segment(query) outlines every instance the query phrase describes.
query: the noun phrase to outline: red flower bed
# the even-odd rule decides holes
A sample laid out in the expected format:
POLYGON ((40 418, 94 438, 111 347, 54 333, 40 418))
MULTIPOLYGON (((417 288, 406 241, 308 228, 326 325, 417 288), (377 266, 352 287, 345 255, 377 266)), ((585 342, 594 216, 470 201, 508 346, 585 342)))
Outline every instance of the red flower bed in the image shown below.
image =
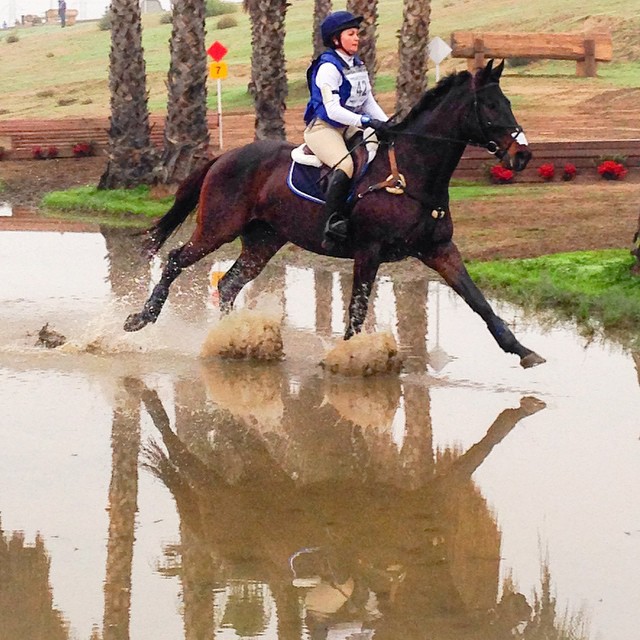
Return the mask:
POLYGON ((490 176, 491 180, 495 183, 501 184, 508 183, 512 182, 514 177, 514 172, 510 169, 505 168, 501 165, 493 165, 490 170, 490 176))
POLYGON ((32 148, 32 155, 34 159, 53 159, 59 156, 59 149, 55 146, 49 146, 46 150, 43 146, 37 145, 32 148))
POLYGON ((85 157, 92 156, 94 152, 93 144, 89 143, 76 143, 72 148, 72 152, 75 157, 85 157))
POLYGON ((555 174, 555 167, 553 163, 545 163, 538 168, 538 175, 546 181, 550 181, 554 178, 555 174))
POLYGON ((604 179, 613 180, 619 180, 624 178, 628 171, 622 164, 611 160, 605 160, 598 166, 597 171, 604 179))

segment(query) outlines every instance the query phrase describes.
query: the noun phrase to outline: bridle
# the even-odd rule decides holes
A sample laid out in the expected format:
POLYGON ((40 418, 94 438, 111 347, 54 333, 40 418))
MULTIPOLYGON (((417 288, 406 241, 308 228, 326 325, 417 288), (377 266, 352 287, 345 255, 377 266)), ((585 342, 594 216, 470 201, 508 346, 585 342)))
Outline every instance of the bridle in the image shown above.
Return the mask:
POLYGON ((492 83, 473 91, 473 110, 482 137, 487 141, 483 143, 478 143, 470 141, 467 144, 484 148, 501 161, 514 143, 526 145, 527 141, 522 127, 516 123, 516 126, 498 123, 497 125, 490 120, 485 121, 482 116, 480 106, 478 99, 478 93, 490 87, 492 83), (490 134, 489 129, 496 126, 506 129, 514 129, 511 133, 511 140, 506 148, 502 149, 490 134))
MULTIPOLYGON (((430 140, 446 142, 463 143, 469 146, 473 146, 485 149, 501 161, 514 143, 526 145, 527 141, 522 127, 516 123, 516 125, 508 124, 496 124, 489 120, 484 120, 481 113, 480 105, 478 99, 478 93, 496 83, 490 83, 478 89, 473 89, 473 112, 481 137, 485 139, 485 142, 479 142, 464 138, 455 138, 443 136, 424 134, 416 132, 389 130, 390 137, 397 136, 406 136, 426 140, 430 140), (512 139, 504 150, 497 141, 493 139, 489 131, 490 127, 500 126, 507 130, 512 128, 511 137, 512 139)), ((391 121, 396 114, 390 118, 391 121)))

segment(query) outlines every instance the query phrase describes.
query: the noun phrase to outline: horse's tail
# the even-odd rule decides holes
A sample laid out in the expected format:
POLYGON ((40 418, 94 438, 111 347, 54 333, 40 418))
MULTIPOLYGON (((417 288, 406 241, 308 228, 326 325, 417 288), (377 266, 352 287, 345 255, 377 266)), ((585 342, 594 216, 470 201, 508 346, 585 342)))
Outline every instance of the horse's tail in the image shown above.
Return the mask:
POLYGON ((204 180, 210 168, 218 158, 214 158, 192 173, 179 184, 173 205, 161 219, 146 232, 144 252, 148 257, 155 255, 167 240, 187 218, 197 205, 204 180))

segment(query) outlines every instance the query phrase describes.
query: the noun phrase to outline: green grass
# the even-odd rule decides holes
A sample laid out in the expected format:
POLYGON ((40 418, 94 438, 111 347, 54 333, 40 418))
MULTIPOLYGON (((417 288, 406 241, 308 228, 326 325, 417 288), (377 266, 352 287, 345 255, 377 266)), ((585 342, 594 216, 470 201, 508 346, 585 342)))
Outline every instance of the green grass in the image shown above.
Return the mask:
POLYGON ((582 325, 594 330, 600 327, 611 332, 629 332, 636 337, 640 331, 640 280, 630 274, 629 270, 634 261, 628 250, 601 250, 555 254, 529 259, 473 262, 468 265, 469 272, 479 286, 499 293, 503 297, 523 306, 538 309, 550 309, 564 317, 575 319, 582 325))
POLYGON ((45 195, 41 203, 47 210, 64 211, 90 211, 106 213, 116 216, 128 215, 139 216, 150 218, 162 216, 166 212, 173 202, 173 197, 158 199, 152 199, 149 195, 149 187, 144 185, 129 189, 99 190, 95 187, 91 186, 78 187, 63 191, 55 191, 45 195))

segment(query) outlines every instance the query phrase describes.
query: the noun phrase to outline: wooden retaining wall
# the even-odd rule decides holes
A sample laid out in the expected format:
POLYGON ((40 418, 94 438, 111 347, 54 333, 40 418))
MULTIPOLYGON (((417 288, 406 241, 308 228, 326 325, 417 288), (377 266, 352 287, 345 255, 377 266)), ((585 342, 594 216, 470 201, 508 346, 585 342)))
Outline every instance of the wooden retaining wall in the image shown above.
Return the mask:
MULTIPOLYGON (((66 118, 62 119, 38 120, 20 120, 0 121, 0 147, 4 147, 6 156, 11 159, 32 159, 34 147, 40 147, 46 152, 52 145, 58 149, 58 157, 73 157, 72 147, 78 143, 93 143, 96 156, 100 154, 107 148, 109 122, 109 118, 66 118)), ((162 147, 165 116, 150 115, 151 141, 154 146, 162 147)), ((209 127, 212 132, 217 128, 217 114, 209 115, 209 127)))
MULTIPOLYGON (((97 154, 102 154, 107 144, 108 118, 67 118, 62 120, 48 120, 44 121, 22 120, 0 121, 0 147, 4 147, 6 159, 33 159, 33 148, 38 145, 46 151, 50 146, 57 146, 60 157, 71 157, 73 145, 80 142, 94 142, 97 154)), ((626 156, 626 166, 634 173, 640 171, 640 139, 602 140, 531 142, 530 147, 533 153, 533 158, 526 170, 518 175, 517 182, 537 182, 541 180, 536 171, 540 165, 551 162, 555 163, 557 173, 561 173, 564 164, 571 161, 582 175, 592 173, 595 177, 597 161, 603 156, 626 156)), ((486 151, 468 146, 454 174, 454 178, 476 180, 484 178, 489 167, 497 160, 486 151)), ((151 116, 151 138, 154 145, 161 147, 163 139, 164 117, 151 116)), ((227 140, 233 140, 234 128, 246 125, 246 117, 242 115, 230 115, 230 121, 238 120, 234 125, 226 128, 227 140)), ((209 121, 213 153, 217 153, 217 114, 211 114, 209 121)), ((294 131, 290 134, 297 140, 303 136, 294 131)), ((402 167, 402 157, 399 153, 398 162, 402 167)), ((228 147, 234 147, 233 143, 228 142, 228 147)))
MULTIPOLYGON (((640 139, 629 139, 625 140, 609 140, 561 141, 530 143, 530 148, 533 154, 533 158, 526 169, 518 175, 517 182, 540 182, 544 181, 538 175, 537 170, 542 164, 553 163, 556 168, 556 173, 560 174, 565 163, 569 162, 575 165, 579 173, 583 175, 591 173, 596 176, 596 168, 599 160, 604 156, 626 156, 626 167, 636 171, 640 164, 640 139)), ((488 167, 497 163, 496 159, 485 151, 475 147, 468 147, 465 152, 454 174, 454 178, 474 180, 484 177, 488 167)))

